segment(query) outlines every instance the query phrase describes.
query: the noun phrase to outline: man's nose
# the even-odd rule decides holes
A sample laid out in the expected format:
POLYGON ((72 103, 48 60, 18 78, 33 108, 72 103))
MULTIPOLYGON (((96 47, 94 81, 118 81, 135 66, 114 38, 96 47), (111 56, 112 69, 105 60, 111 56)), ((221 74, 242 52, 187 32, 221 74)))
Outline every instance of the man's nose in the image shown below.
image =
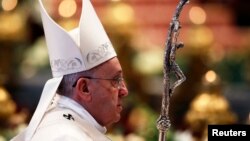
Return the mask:
POLYGON ((123 81, 122 87, 120 88, 119 93, 120 96, 124 97, 128 95, 128 90, 125 82, 123 81))

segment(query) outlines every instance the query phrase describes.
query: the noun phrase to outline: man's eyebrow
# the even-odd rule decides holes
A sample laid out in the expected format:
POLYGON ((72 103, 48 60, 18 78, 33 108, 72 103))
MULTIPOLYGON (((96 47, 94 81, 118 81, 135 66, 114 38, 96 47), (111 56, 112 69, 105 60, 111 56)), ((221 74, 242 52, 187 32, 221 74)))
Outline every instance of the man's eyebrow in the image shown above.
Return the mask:
POLYGON ((123 76, 123 73, 121 69, 120 71, 116 72, 114 76, 116 77, 123 76))

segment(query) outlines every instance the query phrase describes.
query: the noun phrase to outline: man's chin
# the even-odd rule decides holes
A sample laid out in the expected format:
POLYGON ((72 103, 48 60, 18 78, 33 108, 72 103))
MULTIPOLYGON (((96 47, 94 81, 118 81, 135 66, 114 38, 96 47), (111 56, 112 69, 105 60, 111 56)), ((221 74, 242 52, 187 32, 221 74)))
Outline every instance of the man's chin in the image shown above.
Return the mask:
POLYGON ((119 113, 114 120, 113 119, 112 123, 108 124, 108 125, 105 126, 108 127, 114 124, 115 123, 119 122, 121 117, 119 113))
POLYGON ((120 113, 117 113, 116 117, 113 122, 114 123, 116 123, 120 121, 121 117, 120 113))
POLYGON ((121 117, 120 113, 119 113, 116 118, 115 123, 119 122, 121 117))

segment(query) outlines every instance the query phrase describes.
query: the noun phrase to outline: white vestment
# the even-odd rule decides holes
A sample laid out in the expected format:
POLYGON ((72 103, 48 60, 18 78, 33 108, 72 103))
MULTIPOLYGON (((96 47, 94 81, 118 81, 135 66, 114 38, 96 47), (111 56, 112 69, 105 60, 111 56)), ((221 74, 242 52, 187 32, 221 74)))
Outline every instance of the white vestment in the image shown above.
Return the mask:
POLYGON ((31 140, 32 141, 111 141, 110 139, 105 136, 106 128, 101 126, 97 122, 83 107, 73 100, 66 97, 57 95, 54 99, 52 104, 51 105, 48 109, 46 113, 38 127, 34 135, 31 140))

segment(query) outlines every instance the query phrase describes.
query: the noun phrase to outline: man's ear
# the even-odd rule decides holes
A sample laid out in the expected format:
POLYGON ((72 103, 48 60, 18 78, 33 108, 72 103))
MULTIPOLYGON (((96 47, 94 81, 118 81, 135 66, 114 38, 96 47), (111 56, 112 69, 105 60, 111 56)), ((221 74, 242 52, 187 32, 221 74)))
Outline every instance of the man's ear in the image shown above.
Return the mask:
POLYGON ((91 99, 91 95, 88 88, 89 80, 85 78, 80 78, 77 83, 76 88, 77 97, 78 97, 82 100, 86 101, 90 101, 91 99))

